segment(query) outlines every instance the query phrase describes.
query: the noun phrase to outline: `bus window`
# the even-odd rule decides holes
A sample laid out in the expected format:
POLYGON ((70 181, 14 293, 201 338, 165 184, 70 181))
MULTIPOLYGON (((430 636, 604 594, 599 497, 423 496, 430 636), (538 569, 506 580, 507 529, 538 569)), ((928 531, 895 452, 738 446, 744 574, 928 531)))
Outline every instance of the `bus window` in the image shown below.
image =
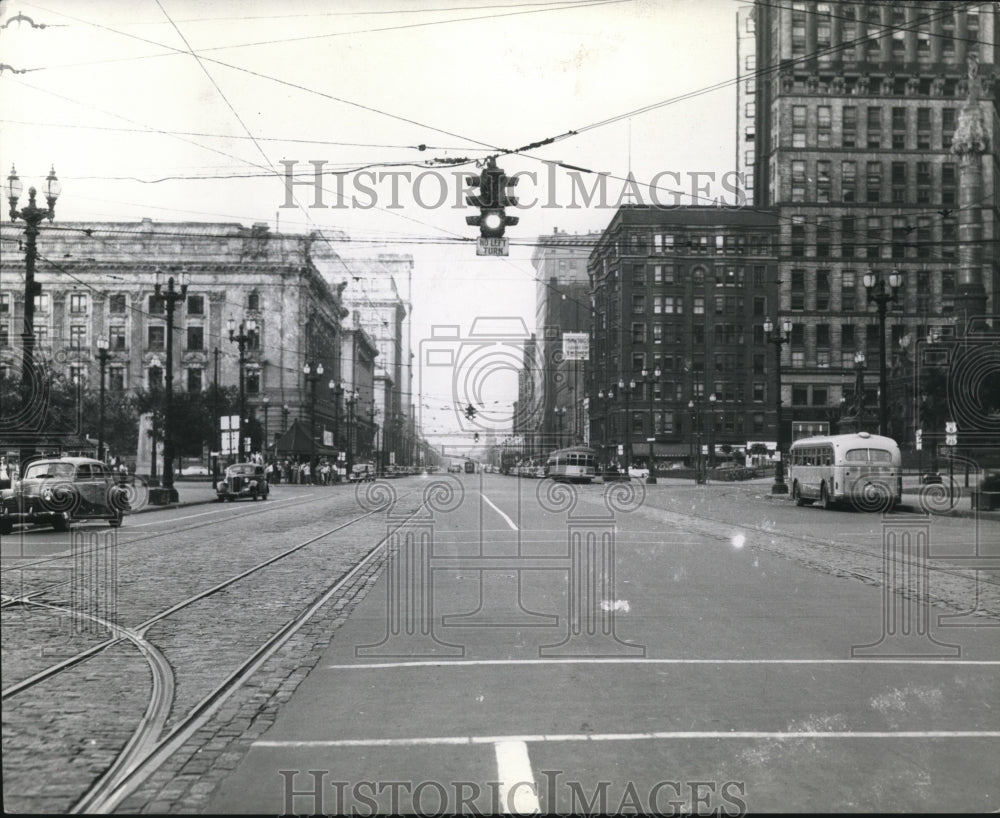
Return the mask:
POLYGON ((845 461, 850 462, 867 462, 868 458, 868 449, 851 449, 846 452, 845 461))
POLYGON ((875 462, 890 463, 892 460, 892 456, 890 452, 879 449, 870 449, 869 452, 871 462, 875 462))

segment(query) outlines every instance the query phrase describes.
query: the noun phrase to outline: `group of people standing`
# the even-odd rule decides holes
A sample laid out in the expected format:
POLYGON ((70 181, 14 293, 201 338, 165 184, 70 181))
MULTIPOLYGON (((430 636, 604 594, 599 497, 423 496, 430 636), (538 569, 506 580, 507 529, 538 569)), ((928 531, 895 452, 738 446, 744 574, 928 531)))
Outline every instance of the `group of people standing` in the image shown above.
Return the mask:
POLYGON ((267 473, 269 482, 274 483, 284 482, 294 484, 328 485, 342 481, 343 477, 335 463, 327 458, 318 459, 314 470, 308 459, 298 463, 287 459, 279 461, 274 461, 267 465, 267 473))

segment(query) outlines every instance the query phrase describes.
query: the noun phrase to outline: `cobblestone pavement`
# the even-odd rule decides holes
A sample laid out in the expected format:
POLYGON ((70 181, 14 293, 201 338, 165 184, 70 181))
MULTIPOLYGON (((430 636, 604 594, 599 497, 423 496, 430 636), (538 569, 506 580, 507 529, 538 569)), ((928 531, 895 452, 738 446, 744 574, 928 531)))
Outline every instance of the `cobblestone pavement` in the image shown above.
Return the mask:
MULTIPOLYGON (((238 668, 243 661, 361 560, 386 534, 386 515, 374 513, 339 531, 321 535, 364 514, 351 487, 318 487, 307 504, 268 503, 228 505, 198 528, 172 527, 165 516, 161 532, 121 529, 122 540, 115 543, 114 605, 97 612, 146 639, 162 653, 172 670, 173 702, 164 729, 169 730, 238 668), (312 543, 190 606, 157 619, 167 609, 314 538, 312 543)), ((3 701, 4 800, 7 811, 65 813, 127 744, 150 696, 152 673, 134 643, 120 642, 110 649, 3 701)), ((370 587, 381 563, 376 559, 305 628, 280 649, 242 692, 251 702, 229 701, 219 717, 233 716, 218 733, 200 744, 194 758, 185 760, 183 752, 164 769, 184 768, 175 775, 165 772, 170 784, 143 806, 149 811, 162 811, 168 800, 179 810, 209 791, 205 775, 228 743, 258 721, 256 713, 282 685, 295 685, 316 655, 315 646, 328 640, 354 598, 370 587)), ((56 608, 14 605, 3 608, 3 690, 63 658, 102 641, 107 632, 87 617, 72 617, 62 611, 79 608, 79 583, 64 584, 35 598, 56 608)), ((398 493, 415 492, 417 508, 420 484, 393 486, 398 493)), ((272 494, 302 494, 306 486, 272 494)), ((165 513, 183 517, 184 508, 165 513)))

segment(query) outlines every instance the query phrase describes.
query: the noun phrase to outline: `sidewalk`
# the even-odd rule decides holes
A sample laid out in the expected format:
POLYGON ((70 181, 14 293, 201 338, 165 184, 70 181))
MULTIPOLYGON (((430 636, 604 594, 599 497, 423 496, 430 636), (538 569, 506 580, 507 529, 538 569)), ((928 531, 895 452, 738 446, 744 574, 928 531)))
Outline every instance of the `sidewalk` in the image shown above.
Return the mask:
MULTIPOLYGON (((903 486, 903 501, 899 507, 902 512, 922 513, 920 501, 922 495, 925 499, 924 507, 933 509, 932 513, 937 516, 972 518, 1000 522, 1000 511, 975 511, 971 506, 970 488, 959 485, 960 493, 955 502, 955 507, 948 510, 938 510, 943 504, 945 493, 937 494, 935 489, 942 489, 942 486, 921 486, 917 476, 905 475, 903 486)), ((761 494, 766 499, 778 502, 791 502, 790 494, 772 495, 769 488, 773 483, 773 477, 756 478, 744 481, 731 481, 711 480, 699 486, 690 479, 665 477, 658 474, 658 481, 655 487, 648 486, 641 480, 633 478, 632 483, 643 482, 648 490, 656 491, 659 486, 671 486, 678 488, 734 488, 761 494)))
MULTIPOLYGON (((213 482, 209 480, 176 480, 174 486, 178 493, 178 502, 159 505, 153 505, 145 502, 138 508, 132 510, 129 514, 136 514, 154 511, 199 505, 218 502, 213 482)), ((340 486, 354 485, 349 483, 332 484, 328 486, 323 486, 307 484, 270 483, 270 490, 273 496, 275 490, 279 492, 286 488, 297 489, 334 489, 340 486)))

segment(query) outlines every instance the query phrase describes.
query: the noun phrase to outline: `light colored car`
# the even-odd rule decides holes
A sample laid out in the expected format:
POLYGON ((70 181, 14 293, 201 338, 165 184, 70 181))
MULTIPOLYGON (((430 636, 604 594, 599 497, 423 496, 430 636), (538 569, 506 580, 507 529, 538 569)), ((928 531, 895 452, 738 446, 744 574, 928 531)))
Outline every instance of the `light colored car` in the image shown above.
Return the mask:
POLYGON ((361 463, 359 464, 354 464, 349 479, 352 482, 370 482, 375 480, 376 473, 374 465, 369 463, 361 463))
POLYGON ((222 502, 245 498, 266 500, 269 493, 269 486, 264 465, 253 463, 238 463, 227 466, 224 476, 216 485, 217 501, 222 502))
POLYGON ((13 479, 11 488, 0 491, 0 534, 10 534, 14 524, 33 524, 50 525, 58 531, 66 531, 72 522, 87 520, 107 520, 112 527, 121 526, 124 514, 129 510, 126 490, 119 484, 110 468, 99 460, 83 457, 40 458, 24 465, 22 477, 13 479))

